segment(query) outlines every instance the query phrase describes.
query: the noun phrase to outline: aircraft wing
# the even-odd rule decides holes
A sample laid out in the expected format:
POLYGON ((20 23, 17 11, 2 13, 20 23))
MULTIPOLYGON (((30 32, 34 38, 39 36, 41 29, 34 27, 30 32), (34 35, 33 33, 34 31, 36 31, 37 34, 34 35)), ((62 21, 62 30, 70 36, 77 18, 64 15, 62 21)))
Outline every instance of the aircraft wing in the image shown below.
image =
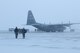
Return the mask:
POLYGON ((68 27, 75 24, 80 24, 80 23, 68 23, 64 24, 52 24, 52 26, 67 26, 68 27))

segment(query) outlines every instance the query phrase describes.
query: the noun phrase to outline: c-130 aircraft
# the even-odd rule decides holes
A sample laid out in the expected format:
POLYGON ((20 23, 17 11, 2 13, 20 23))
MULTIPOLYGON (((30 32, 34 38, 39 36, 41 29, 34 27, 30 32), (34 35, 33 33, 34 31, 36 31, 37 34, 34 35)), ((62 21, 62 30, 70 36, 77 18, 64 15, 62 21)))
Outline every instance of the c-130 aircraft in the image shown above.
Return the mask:
POLYGON ((33 26, 42 31, 49 32, 64 32, 64 29, 65 31, 67 27, 69 27, 74 24, 80 24, 80 23, 74 23, 62 24, 50 24, 52 25, 48 24, 50 25, 46 24, 37 23, 35 20, 31 10, 28 11, 27 24, 25 25, 29 25, 33 26))

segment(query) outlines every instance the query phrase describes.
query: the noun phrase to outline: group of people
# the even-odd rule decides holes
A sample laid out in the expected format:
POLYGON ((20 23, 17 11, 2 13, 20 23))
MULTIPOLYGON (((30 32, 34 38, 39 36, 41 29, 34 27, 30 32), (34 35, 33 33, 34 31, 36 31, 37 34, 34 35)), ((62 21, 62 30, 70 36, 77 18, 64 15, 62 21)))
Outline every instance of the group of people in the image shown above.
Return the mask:
MULTIPOLYGON (((19 30, 17 27, 14 29, 15 36, 16 40, 18 38, 19 30)), ((23 35, 23 39, 25 39, 25 33, 28 31, 24 29, 24 28, 22 29, 21 30, 21 34, 23 35)))

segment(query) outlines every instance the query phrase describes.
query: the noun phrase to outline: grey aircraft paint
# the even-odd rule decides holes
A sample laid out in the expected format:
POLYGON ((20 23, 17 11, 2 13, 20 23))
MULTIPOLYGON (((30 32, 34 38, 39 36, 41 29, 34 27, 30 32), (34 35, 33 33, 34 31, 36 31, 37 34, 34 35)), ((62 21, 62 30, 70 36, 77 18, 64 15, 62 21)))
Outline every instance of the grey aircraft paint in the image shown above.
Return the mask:
POLYGON ((63 31, 67 28, 65 27, 69 27, 74 24, 80 24, 80 23, 74 23, 62 24, 53 24, 49 25, 45 24, 37 23, 35 20, 31 10, 29 10, 28 13, 27 21, 27 25, 31 25, 39 29, 40 30, 48 32, 65 32, 63 31))

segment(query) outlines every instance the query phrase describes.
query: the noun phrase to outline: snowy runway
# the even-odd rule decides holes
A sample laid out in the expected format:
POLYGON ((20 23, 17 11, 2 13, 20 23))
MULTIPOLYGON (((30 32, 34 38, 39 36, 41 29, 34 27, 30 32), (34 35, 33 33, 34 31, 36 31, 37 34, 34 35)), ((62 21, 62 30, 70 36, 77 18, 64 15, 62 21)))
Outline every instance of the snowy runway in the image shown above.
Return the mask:
POLYGON ((26 33, 26 38, 24 39, 22 39, 22 35, 20 34, 18 39, 15 39, 14 33, 0 33, 0 53, 80 53, 80 33, 78 32, 71 33, 67 32, 65 33, 26 33))

